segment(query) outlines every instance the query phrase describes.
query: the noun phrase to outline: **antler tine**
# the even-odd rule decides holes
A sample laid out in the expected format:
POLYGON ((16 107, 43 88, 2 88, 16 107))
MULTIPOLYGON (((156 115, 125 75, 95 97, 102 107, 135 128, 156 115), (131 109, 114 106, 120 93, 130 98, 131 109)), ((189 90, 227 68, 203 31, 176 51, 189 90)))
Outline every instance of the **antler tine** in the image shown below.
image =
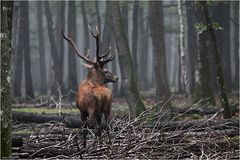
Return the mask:
POLYGON ((99 56, 100 58, 101 59, 108 56, 110 54, 111 50, 111 46, 109 46, 109 48, 106 54, 105 54, 101 56, 99 56))
POLYGON ((95 38, 96 42, 96 52, 97 62, 100 62, 101 58, 101 56, 99 54, 99 31, 97 25, 96 28, 96 34, 93 33, 89 24, 88 27, 92 36, 95 38))
POLYGON ((115 56, 116 55, 111 55, 111 57, 109 57, 109 58, 105 60, 100 62, 102 66, 111 61, 114 60, 115 56))
POLYGON ((63 28, 62 30, 62 34, 65 40, 67 40, 73 47, 75 51, 79 57, 87 62, 87 63, 95 65, 94 64, 96 63, 92 61, 87 58, 87 57, 89 54, 88 52, 87 56, 82 56, 79 51, 75 43, 72 39, 71 37, 67 37, 64 33, 63 28))

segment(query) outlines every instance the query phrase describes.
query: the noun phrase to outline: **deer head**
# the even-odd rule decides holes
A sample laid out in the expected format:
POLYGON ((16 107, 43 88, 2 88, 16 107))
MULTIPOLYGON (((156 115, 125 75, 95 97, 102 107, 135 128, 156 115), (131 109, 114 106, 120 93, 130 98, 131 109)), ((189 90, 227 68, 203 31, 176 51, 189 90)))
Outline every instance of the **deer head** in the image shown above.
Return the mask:
POLYGON ((87 64, 84 63, 83 65, 89 70, 87 77, 88 80, 99 84, 104 84, 110 82, 116 82, 118 79, 118 77, 109 71, 105 68, 104 69, 104 65, 111 61, 116 57, 112 55, 109 57, 108 57, 111 51, 111 47, 109 47, 108 51, 106 54, 102 55, 99 54, 99 40, 100 38, 98 28, 96 25, 96 34, 93 33, 90 27, 91 26, 88 26, 91 34, 95 39, 96 41, 96 58, 93 59, 95 60, 90 60, 89 57, 89 52, 84 56, 80 53, 75 43, 71 37, 73 36, 66 36, 62 29, 62 34, 65 40, 67 40, 72 46, 79 57, 84 60, 87 64))

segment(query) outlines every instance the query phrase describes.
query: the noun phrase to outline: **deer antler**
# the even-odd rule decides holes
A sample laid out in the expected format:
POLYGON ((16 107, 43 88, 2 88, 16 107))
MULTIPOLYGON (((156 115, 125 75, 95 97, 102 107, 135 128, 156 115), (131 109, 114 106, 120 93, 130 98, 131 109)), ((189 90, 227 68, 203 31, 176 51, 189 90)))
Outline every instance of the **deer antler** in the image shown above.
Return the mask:
POLYGON ((107 63, 111 61, 116 57, 112 55, 108 58, 104 60, 103 59, 109 55, 111 51, 111 45, 109 48, 107 53, 101 56, 99 54, 99 36, 100 38, 99 34, 100 34, 97 25, 96 28, 96 34, 93 33, 90 26, 88 24, 88 27, 92 36, 95 38, 96 42, 96 53, 97 61, 100 65, 102 67, 107 63))
POLYGON ((68 38, 64 33, 63 28, 62 30, 62 34, 65 40, 67 40, 73 47, 78 56, 85 61, 90 64, 94 65, 95 63, 95 62, 88 59, 89 55, 89 51, 86 56, 82 56, 79 51, 75 43, 72 38, 72 36, 68 36, 68 38))
POLYGON ((99 54, 99 42, 100 36, 98 35, 100 35, 97 25, 96 28, 96 34, 93 33, 90 26, 88 24, 89 30, 90 32, 93 37, 95 38, 96 42, 96 60, 92 61, 89 58, 88 60, 89 54, 89 50, 86 56, 82 56, 79 51, 75 43, 72 38, 72 36, 66 36, 64 33, 63 28, 62 30, 62 34, 65 40, 67 40, 73 47, 78 56, 82 59, 88 63, 93 65, 97 63, 96 62, 100 65, 101 68, 103 68, 103 66, 107 63, 111 61, 116 57, 112 55, 109 57, 108 57, 111 51, 111 45, 109 48, 106 54, 105 54, 101 56, 99 54), (106 58, 107 57, 109 58, 106 58), (107 59, 104 59, 105 58, 107 59))

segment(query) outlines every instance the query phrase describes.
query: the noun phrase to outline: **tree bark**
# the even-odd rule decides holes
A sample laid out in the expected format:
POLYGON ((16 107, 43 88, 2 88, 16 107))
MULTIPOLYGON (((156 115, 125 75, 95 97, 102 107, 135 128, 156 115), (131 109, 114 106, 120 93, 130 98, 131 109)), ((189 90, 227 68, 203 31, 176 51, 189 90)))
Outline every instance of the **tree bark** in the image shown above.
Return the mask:
POLYGON ((189 77, 188 76, 189 86, 189 93, 191 96, 194 92, 195 88, 195 70, 196 66, 195 66, 197 62, 197 52, 196 47, 197 49, 196 38, 197 40, 196 34, 195 26, 194 13, 194 2, 186 2, 186 6, 187 22, 187 55, 189 56, 187 56, 189 77))
MULTIPOLYGON (((212 14, 212 21, 217 23, 223 29, 216 29, 215 31, 217 43, 219 44, 219 50, 222 54, 221 55, 222 60, 221 61, 223 74, 225 83, 225 87, 227 91, 231 91, 230 90, 232 86, 231 81, 231 75, 230 56, 230 32, 229 28, 230 20, 229 21, 230 15, 230 7, 229 3, 231 2, 223 1, 218 1, 212 6, 208 6, 211 8, 212 14)), ((215 73, 214 77, 217 82, 217 76, 215 73)), ((216 68, 215 66, 215 70, 217 70, 216 68)))
POLYGON ((128 3, 130 2, 126 1, 123 1, 120 6, 120 11, 122 16, 123 24, 124 29, 129 40, 129 34, 128 31, 129 33, 128 26, 128 16, 129 12, 128 14, 129 10, 129 4, 128 3))
POLYGON ((15 121, 23 123, 46 123, 52 121, 61 121, 66 124, 66 127, 71 128, 80 128, 81 126, 81 120, 80 115, 72 116, 67 116, 49 115, 38 114, 23 112, 13 112, 12 117, 13 121, 15 121))
POLYGON ((13 4, 13 2, 5 1, 1 1, 1 54, 1 58, 0 62, 1 66, 1 115, 1 159, 11 159, 11 142, 12 144, 11 137, 11 106, 11 95, 10 74, 10 68, 11 52, 11 48, 12 26, 13 4))
POLYGON ((180 50, 181 66, 180 64, 181 72, 181 78, 183 83, 183 87, 184 93, 188 96, 190 95, 190 91, 188 78, 188 72, 186 63, 187 57, 187 55, 185 45, 185 30, 184 25, 183 12, 183 8, 181 0, 178 0, 178 7, 179 23, 180 30, 179 34, 180 40, 179 38, 180 44, 180 50))
POLYGON ((64 39, 63 39, 61 34, 59 34, 64 27, 65 29, 65 3, 66 5, 65 1, 61 1, 61 3, 59 9, 58 25, 56 26, 57 28, 57 34, 58 42, 57 40, 58 46, 59 63, 59 79, 63 82, 59 84, 61 89, 62 94, 63 93, 66 92, 65 86, 64 83, 64 39))
POLYGON ((25 77, 25 81, 26 95, 32 98, 34 98, 34 94, 32 82, 31 65, 30 47, 29 32, 29 21, 28 2, 26 1, 24 1, 20 3, 20 16, 23 18, 21 22, 23 23, 21 25, 23 30, 20 32, 23 32, 22 36, 23 43, 24 61, 25 77))
MULTIPOLYGON (((69 81, 68 88, 74 91, 76 91, 78 87, 77 80, 76 62, 76 58, 74 50, 73 51, 72 46, 69 45, 68 48, 68 67, 69 81)), ((74 41, 76 41, 76 6, 74 1, 69 1, 68 4, 68 33, 73 33, 74 37, 74 41)), ((72 101, 75 99, 75 95, 72 91, 69 96, 69 100, 72 101)))
POLYGON ((138 18, 139 6, 139 2, 135 0, 133 3, 133 14, 132 19, 133 23, 132 34, 132 52, 133 68, 136 72, 137 71, 138 63, 137 65, 138 59, 137 53, 138 35, 138 18))
MULTIPOLYGON (((198 46, 199 64, 199 75, 200 81, 196 89, 195 94, 196 94, 194 99, 195 99, 196 102, 202 99, 210 98, 208 100, 210 104, 215 105, 215 101, 213 93, 211 80, 210 75, 209 59, 208 48, 208 43, 207 45, 208 40, 208 36, 207 31, 200 31, 199 29, 197 37, 198 46)), ((197 6, 196 13, 196 17, 198 24, 200 24, 207 25, 205 20, 204 13, 200 6, 197 6)))
POLYGON ((84 40, 84 53, 88 54, 87 53, 88 49, 90 49, 89 38, 88 24, 87 13, 86 15, 85 5, 85 1, 81 1, 81 8, 83 19, 83 24, 84 40))
MULTIPOLYGON (((163 97, 165 103, 170 97, 170 91, 166 70, 166 66, 165 47, 164 34, 163 15, 163 11, 162 2, 150 1, 148 4, 148 13, 149 23, 151 34, 153 47, 154 59, 153 63, 154 63, 155 82, 156 84, 156 95, 159 99, 163 97)), ((171 108, 171 103, 169 102, 168 101, 167 106, 171 108)))
MULTIPOLYGON (((20 97, 22 95, 21 90, 22 81, 23 67, 23 42, 22 38, 24 33, 21 31, 23 30, 22 27, 24 26, 21 26, 22 22, 21 22, 23 17, 19 16, 19 21, 18 26, 19 26, 17 30, 18 30, 17 43, 17 49, 14 51, 16 52, 14 56, 15 56, 14 65, 14 71, 13 78, 14 76, 13 85, 13 93, 14 97, 20 97)), ((13 14, 18 14, 16 13, 15 13, 13 14)), ((16 4, 15 2, 14 5, 16 4)), ((19 10, 21 9, 20 7, 19 10)))
POLYGON ((37 13, 38 27, 38 31, 39 45, 39 49, 40 63, 40 67, 39 65, 40 71, 40 93, 45 94, 47 93, 47 88, 46 71, 45 53, 44 36, 43 25, 43 21, 42 14, 43 16, 42 7, 42 2, 38 1, 40 2, 37 2, 37 13))
POLYGON ((213 47, 213 54, 214 58, 217 68, 217 82, 220 89, 220 97, 221 105, 224 109, 223 114, 224 118, 231 118, 232 116, 231 110, 229 104, 227 95, 224 83, 224 80, 222 68, 220 61, 221 62, 220 56, 220 52, 217 44, 216 37, 212 24, 209 14, 207 3, 204 1, 200 2, 204 10, 204 13, 207 25, 207 28, 209 32, 210 37, 213 47))
MULTIPOLYGON (((102 30, 100 29, 102 28, 101 23, 101 19, 99 9, 99 2, 96 0, 95 1, 96 13, 97 17, 97 21, 99 32, 101 33, 102 30)), ((101 47, 100 46, 100 48, 101 48, 101 47)))
POLYGON ((45 7, 46 16, 48 28, 48 34, 50 45, 52 59, 53 63, 53 67, 54 77, 52 80, 51 85, 51 91, 53 95, 57 95, 57 90, 55 86, 54 87, 55 82, 59 82, 61 87, 61 84, 62 82, 59 75, 59 62, 56 42, 54 34, 53 25, 52 15, 51 15, 50 11, 50 6, 49 1, 45 1, 44 3, 45 7))
MULTIPOLYGON (((109 48, 109 46, 111 46, 111 50, 112 54, 116 56, 116 58, 112 64, 112 72, 116 74, 117 74, 117 55, 115 51, 114 41, 113 34, 113 28, 111 16, 111 8, 109 8, 109 5, 106 5, 105 18, 104 28, 103 28, 101 44, 101 54, 102 54, 106 53, 109 48)), ((113 96, 120 95, 121 95, 120 91, 118 89, 118 85, 117 83, 113 83, 113 96)))
POLYGON ((123 87, 125 96, 130 110, 130 112, 134 117, 138 116, 141 112, 145 110, 145 107, 138 90, 136 82, 135 72, 133 69, 128 42, 126 33, 124 30, 123 23, 120 12, 119 2, 115 1, 107 1, 107 5, 112 9, 113 31, 116 43, 117 50, 118 52, 119 62, 122 78, 123 87))
POLYGON ((140 89, 145 90, 150 89, 149 81, 146 73, 148 72, 148 65, 149 67, 148 60, 149 56, 148 49, 148 39, 149 35, 148 30, 148 23, 145 23, 144 20, 144 7, 140 7, 139 10, 139 32, 142 34, 139 34, 140 38, 139 36, 140 41, 138 41, 139 43, 138 48, 139 46, 139 57, 138 64, 139 62, 138 69, 138 76, 140 89))
POLYGON ((239 89, 239 2, 237 1, 232 1, 231 4, 231 10, 230 8, 231 14, 230 12, 232 21, 231 19, 230 21, 231 33, 231 38, 230 42, 231 46, 232 60, 233 65, 234 63, 233 71, 232 76, 233 74, 233 80, 232 82, 234 89, 239 89))

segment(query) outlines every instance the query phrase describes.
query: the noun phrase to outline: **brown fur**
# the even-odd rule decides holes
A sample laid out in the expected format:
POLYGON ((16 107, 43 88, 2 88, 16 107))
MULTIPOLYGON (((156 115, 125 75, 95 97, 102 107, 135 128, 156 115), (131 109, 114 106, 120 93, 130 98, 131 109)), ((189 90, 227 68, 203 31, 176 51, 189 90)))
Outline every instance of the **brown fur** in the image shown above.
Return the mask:
MULTIPOLYGON (((87 122, 87 117, 88 119, 88 125, 90 128, 94 128, 96 131, 96 136, 100 137, 101 135, 101 123, 102 115, 104 115, 107 126, 109 124, 111 112, 112 96, 112 92, 107 88, 104 85, 105 82, 113 82, 117 81, 117 76, 116 76, 104 69, 101 68, 97 65, 94 66, 87 67, 89 68, 89 72, 87 76, 87 79, 82 82, 79 87, 76 102, 77 106, 79 109, 81 113, 81 118, 83 122, 87 122)), ((86 145, 86 131, 84 131, 83 134, 83 142, 84 148, 86 145)), ((87 124, 83 125, 86 129, 87 124)))
MULTIPOLYGON (((93 60, 88 59, 89 54, 83 56, 78 50, 76 45, 71 36, 66 36, 62 30, 62 34, 64 39, 68 41, 73 47, 78 56, 86 62, 88 63, 83 65, 88 68, 89 72, 85 81, 83 81, 79 87, 76 102, 77 106, 81 113, 81 118, 84 125, 83 135, 83 139, 84 147, 86 147, 86 137, 87 133, 86 129, 87 125, 87 118, 89 122, 88 126, 97 130, 96 134, 99 138, 101 135, 101 123, 102 115, 103 113, 108 126, 109 124, 111 112, 112 94, 110 90, 104 86, 105 83, 114 82, 118 81, 118 77, 107 70, 104 65, 113 60, 116 57, 114 56, 107 57, 110 55, 111 46, 106 54, 100 56, 99 51, 99 34, 98 27, 96 27, 97 34, 94 34, 91 30, 89 25, 90 32, 96 41, 96 60, 92 61, 93 60)), ((108 129, 107 132, 109 134, 108 129)))

